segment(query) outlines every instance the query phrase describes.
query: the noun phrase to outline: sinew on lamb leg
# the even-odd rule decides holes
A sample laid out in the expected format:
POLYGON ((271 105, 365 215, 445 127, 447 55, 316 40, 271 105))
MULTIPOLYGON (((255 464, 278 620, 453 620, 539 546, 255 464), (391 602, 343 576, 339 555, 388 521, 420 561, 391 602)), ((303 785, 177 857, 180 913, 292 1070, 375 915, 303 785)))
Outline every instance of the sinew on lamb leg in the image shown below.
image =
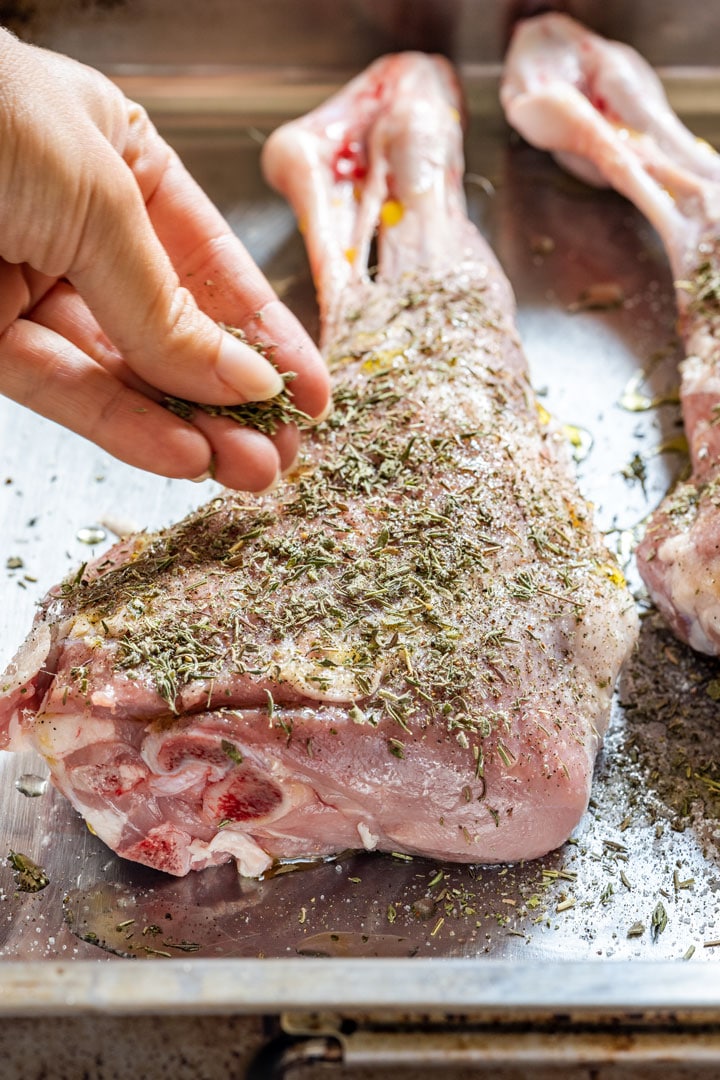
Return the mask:
POLYGON ((651 516, 637 553, 638 567, 653 599, 677 636, 699 651, 717 656, 720 648, 720 157, 708 144, 694 137, 672 112, 660 82, 648 64, 626 45, 604 40, 563 14, 547 14, 518 25, 508 54, 502 96, 509 122, 534 145, 555 152, 561 164, 584 179, 613 186, 637 205, 653 224, 663 241, 676 282, 679 328, 685 348, 680 394, 692 468, 690 480, 677 485, 651 516))
POLYGON ((299 467, 273 493, 257 499, 228 493, 162 533, 132 537, 87 571, 52 592, 6 680, 2 725, 15 744, 22 734, 50 761, 54 782, 117 853, 178 875, 235 857, 243 874, 260 874, 276 860, 329 855, 350 848, 392 850, 466 862, 517 860, 541 855, 565 841, 587 806, 595 754, 606 726, 615 678, 637 634, 634 605, 575 485, 561 439, 541 424, 513 323, 513 298, 496 260, 465 215, 459 98, 454 75, 444 60, 404 54, 379 60, 326 105, 274 133, 263 151, 266 174, 291 200, 305 235, 320 300, 325 355, 335 377, 335 412, 308 437, 299 467), (366 265, 376 229, 379 263, 374 277, 366 265))

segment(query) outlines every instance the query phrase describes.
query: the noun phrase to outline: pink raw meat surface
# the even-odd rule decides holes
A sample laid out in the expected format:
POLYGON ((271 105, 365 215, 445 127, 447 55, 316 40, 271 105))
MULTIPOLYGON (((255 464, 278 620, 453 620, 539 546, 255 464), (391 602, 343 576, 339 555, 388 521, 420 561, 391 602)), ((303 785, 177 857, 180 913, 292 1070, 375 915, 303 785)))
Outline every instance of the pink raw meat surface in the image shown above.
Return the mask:
POLYGON ((615 187, 646 215, 663 240, 675 279, 680 331, 685 347, 680 394, 692 469, 690 480, 677 485, 651 516, 637 554, 639 570, 652 597, 677 636, 697 650, 717 656, 720 649, 720 155, 684 127, 671 109, 659 80, 648 64, 626 45, 606 41, 563 14, 547 14, 518 25, 507 58, 502 98, 509 122, 534 145, 554 152, 561 164, 585 180, 615 187))
POLYGON ((327 856, 352 848, 391 850, 469 863, 532 859, 563 843, 583 813, 619 667, 636 640, 636 615, 631 598, 575 484, 562 437, 541 422, 514 326, 513 295, 493 255, 465 215, 459 91, 452 70, 443 59, 404 54, 379 60, 326 105, 275 132, 263 150, 266 175, 291 201, 305 236, 320 301, 324 351, 335 380, 334 413, 308 437, 295 473, 264 498, 226 494, 162 533, 135 536, 51 593, 1 685, 0 727, 5 745, 32 744, 47 758, 55 782, 105 842, 121 855, 178 875, 235 858, 242 874, 260 875, 276 861, 327 856), (373 236, 377 236, 378 267, 367 270, 373 236))

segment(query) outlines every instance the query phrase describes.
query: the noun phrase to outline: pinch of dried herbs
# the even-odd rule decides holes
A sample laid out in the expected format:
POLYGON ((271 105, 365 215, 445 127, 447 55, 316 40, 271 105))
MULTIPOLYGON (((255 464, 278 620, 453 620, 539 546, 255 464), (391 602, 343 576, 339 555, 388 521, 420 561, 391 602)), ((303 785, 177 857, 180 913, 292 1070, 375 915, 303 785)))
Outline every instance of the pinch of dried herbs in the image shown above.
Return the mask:
POLYGON ((310 427, 313 419, 295 406, 287 385, 296 378, 296 372, 281 373, 284 385, 280 393, 272 398, 261 401, 254 401, 236 405, 217 405, 194 402, 168 395, 163 398, 161 403, 166 409, 182 419, 190 421, 198 410, 208 415, 225 417, 243 426, 252 428, 266 435, 275 435, 281 425, 293 423, 301 429, 310 427))

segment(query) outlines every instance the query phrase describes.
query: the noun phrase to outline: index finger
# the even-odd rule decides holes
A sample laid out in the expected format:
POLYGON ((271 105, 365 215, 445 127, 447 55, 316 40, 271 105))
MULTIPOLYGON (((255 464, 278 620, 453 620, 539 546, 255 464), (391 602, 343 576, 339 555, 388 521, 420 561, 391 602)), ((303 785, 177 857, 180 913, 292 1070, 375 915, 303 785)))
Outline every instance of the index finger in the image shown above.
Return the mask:
POLYGON ((215 206, 188 172, 174 151, 170 151, 143 112, 138 113, 133 137, 124 155, 134 173, 145 198, 151 223, 182 282, 194 295, 206 313, 218 320, 242 328, 251 343, 264 345, 280 372, 294 371, 298 376, 291 386, 297 407, 315 418, 325 413, 329 398, 329 375, 318 349, 299 321, 279 299, 263 274, 215 206))

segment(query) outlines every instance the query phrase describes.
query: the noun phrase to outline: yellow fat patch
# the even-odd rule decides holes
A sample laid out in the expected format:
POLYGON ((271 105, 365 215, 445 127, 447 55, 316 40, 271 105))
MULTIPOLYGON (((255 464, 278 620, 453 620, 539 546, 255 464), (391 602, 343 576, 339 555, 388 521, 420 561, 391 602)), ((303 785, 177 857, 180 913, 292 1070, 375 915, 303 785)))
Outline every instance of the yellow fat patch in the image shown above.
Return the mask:
POLYGON ((375 352, 365 360, 362 366, 363 371, 369 373, 376 373, 380 371, 386 371, 392 369, 394 360, 404 355, 404 351, 399 348, 394 349, 388 349, 375 352))
POLYGON ((578 529, 586 527, 586 520, 585 516, 582 512, 578 513, 578 508, 565 499, 569 519, 572 527, 578 529))
POLYGON ((551 415, 545 407, 540 402, 536 402, 536 408, 540 424, 545 426, 549 424, 551 420, 551 415))
POLYGON ((718 154, 714 147, 706 140, 697 136, 694 142, 698 145, 709 151, 717 158, 718 154))
POLYGON ((389 199, 384 202, 380 211, 380 221, 383 227, 390 228, 397 225, 402 219, 404 215, 404 208, 401 202, 393 199, 389 199))
POLYGON ((582 432, 576 425, 568 424, 563 424, 561 431, 573 447, 577 448, 581 447, 583 443, 582 432))
POLYGON ((619 588, 625 588, 627 583, 624 575, 621 570, 617 566, 610 563, 600 565, 599 569, 611 582, 619 588))
POLYGON ((350 265, 354 264, 357 254, 357 250, 354 248, 347 248, 344 252, 344 256, 350 265))

